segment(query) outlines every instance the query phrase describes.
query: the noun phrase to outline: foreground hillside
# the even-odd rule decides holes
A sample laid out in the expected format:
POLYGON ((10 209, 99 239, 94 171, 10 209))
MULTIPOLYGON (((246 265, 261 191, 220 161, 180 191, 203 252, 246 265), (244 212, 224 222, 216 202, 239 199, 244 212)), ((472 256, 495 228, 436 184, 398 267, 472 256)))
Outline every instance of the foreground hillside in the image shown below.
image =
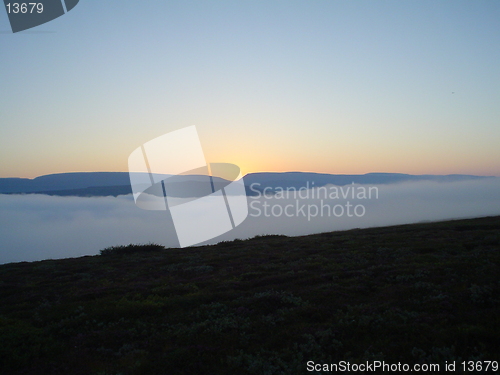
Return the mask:
POLYGON ((156 245, 107 248, 98 256, 27 263, 0 265, 0 374, 310 374, 306 363, 329 364, 343 361, 358 364, 379 360, 389 364, 439 364, 442 373, 446 362, 456 361, 456 373, 463 373, 461 361, 472 361, 486 367, 486 361, 500 361, 500 217, 486 218, 327 233, 300 237, 267 236, 209 246, 181 249, 165 249, 156 245))

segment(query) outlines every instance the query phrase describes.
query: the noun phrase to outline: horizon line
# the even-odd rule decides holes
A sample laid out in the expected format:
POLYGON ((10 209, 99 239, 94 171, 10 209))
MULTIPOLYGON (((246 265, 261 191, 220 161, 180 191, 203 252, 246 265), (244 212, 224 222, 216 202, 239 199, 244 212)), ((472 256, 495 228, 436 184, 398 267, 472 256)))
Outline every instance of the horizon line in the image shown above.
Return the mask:
MULTIPOLYGON (((325 175, 348 176, 360 176, 372 174, 388 174, 399 175, 422 176, 462 176, 485 177, 494 177, 498 179, 499 175, 484 175, 480 174, 458 173, 448 173, 444 174, 428 173, 421 173, 417 174, 413 173, 397 172, 377 172, 355 173, 338 173, 320 172, 306 171, 293 170, 289 171, 268 171, 250 172, 243 175, 243 177, 253 174, 272 173, 276 174, 295 173, 308 173, 325 175)), ((130 173, 127 171, 70 171, 68 172, 57 172, 39 175, 35 177, 20 177, 16 176, 4 177, 0 177, 0 179, 26 179, 33 180, 40 177, 55 175, 70 174, 103 173, 130 173)))

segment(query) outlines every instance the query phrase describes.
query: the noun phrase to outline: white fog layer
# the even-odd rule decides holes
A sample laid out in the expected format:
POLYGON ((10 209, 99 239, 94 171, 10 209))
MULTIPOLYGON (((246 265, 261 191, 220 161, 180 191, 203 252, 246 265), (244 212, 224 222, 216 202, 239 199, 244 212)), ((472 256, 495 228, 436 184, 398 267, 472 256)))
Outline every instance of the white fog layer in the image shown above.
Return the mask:
MULTIPOLYGON (((500 215, 500 178, 448 183, 420 182, 372 186, 370 197, 368 185, 343 186, 345 197, 330 195, 338 187, 326 186, 320 195, 317 191, 301 191, 302 195, 290 193, 286 194, 248 197, 249 215, 243 223, 233 230, 208 242, 212 243, 239 238, 244 239, 263 234, 282 234, 293 236, 339 230, 450 219, 500 215), (348 187, 355 189, 354 197, 348 187)), ((154 242, 170 247, 179 247, 173 224, 167 212, 143 210, 135 206, 132 196, 83 198, 79 197, 57 197, 41 195, 0 195, 0 263, 73 257, 98 254, 101 249, 110 246, 154 242)))

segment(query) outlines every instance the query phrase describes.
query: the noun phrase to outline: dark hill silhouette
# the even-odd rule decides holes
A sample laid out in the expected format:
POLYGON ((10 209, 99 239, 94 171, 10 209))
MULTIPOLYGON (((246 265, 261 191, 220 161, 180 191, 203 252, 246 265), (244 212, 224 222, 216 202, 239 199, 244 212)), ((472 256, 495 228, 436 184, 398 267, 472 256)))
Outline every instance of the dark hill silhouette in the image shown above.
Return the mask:
MULTIPOLYGON (((462 374, 466 357, 483 366, 477 373, 498 373, 498 349, 500 345, 500 219, 493 217, 331 232, 295 237, 273 235, 187 248, 167 248, 155 243, 111 246, 101 250, 100 255, 0 265, 0 359, 2 375, 25 375, 140 374, 154 375, 217 374, 313 374, 308 364, 335 363, 368 364, 379 374, 374 364, 408 364, 410 371, 429 364, 440 365, 425 373, 445 373, 445 364, 456 363, 456 374, 462 374)), ((384 373, 406 373, 395 370, 384 373)))
MULTIPOLYGON (((130 181, 128 172, 75 172, 71 173, 63 173, 40 176, 33 179, 23 178, 0 178, 0 193, 7 194, 40 194, 70 196, 115 196, 131 193, 130 181)), ((275 189, 279 187, 284 189, 289 188, 317 187, 329 184, 341 186, 353 183, 360 184, 388 184, 417 181, 451 182, 482 179, 494 177, 455 174, 449 175, 415 175, 396 173, 371 173, 360 175, 328 174, 304 172, 286 172, 280 173, 263 172, 247 174, 244 179, 248 195, 255 195, 257 191, 262 191, 266 188, 275 189)), ((193 180, 197 180, 197 176, 193 176, 193 180)))
POLYGON ((126 172, 75 172, 73 173, 64 173, 45 175, 37 177, 33 179, 21 178, 0 178, 0 193, 28 193, 54 191, 78 189, 83 189, 91 187, 118 186, 130 185, 129 174, 126 172))

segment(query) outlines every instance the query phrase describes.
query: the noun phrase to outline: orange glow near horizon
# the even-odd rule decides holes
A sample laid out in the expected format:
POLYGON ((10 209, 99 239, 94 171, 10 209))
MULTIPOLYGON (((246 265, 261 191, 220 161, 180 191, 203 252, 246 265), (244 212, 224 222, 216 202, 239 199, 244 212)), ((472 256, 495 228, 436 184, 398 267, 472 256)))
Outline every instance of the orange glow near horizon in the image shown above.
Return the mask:
MULTIPOLYGON (((250 173, 267 172, 308 172, 332 174, 400 173, 411 174, 434 174, 438 175, 457 174, 463 174, 487 176, 500 176, 500 167, 489 161, 485 154, 465 157, 460 161, 456 161, 456 155, 450 155, 435 153, 422 154, 418 159, 412 157, 416 152, 403 153, 397 158, 392 156, 390 152, 381 152, 373 155, 350 153, 347 158, 344 150, 340 149, 327 155, 320 152, 314 157, 305 158, 305 152, 289 153, 287 158, 285 152, 270 151, 257 153, 251 149, 243 149, 238 152, 230 153, 221 151, 205 153, 207 162, 222 162, 231 163, 239 166, 243 176, 250 173)), ((94 156, 86 159, 83 154, 71 158, 40 158, 36 160, 30 160, 24 159, 9 168, 3 168, 0 172, 0 177, 4 178, 8 177, 31 178, 49 174, 76 172, 128 172, 127 155, 120 155, 119 159, 94 156), (21 169, 21 165, 27 166, 21 169)))
MULTIPOLYGON (((241 158, 231 158, 231 160, 208 160, 208 162, 227 162, 237 165, 240 169, 242 176, 252 173, 267 172, 306 172, 330 174, 355 174, 378 173, 399 173, 419 175, 424 174, 446 175, 451 174, 463 174, 485 176, 500 176, 500 169, 492 165, 473 163, 464 164, 459 167, 450 163, 437 163, 430 168, 416 163, 412 165, 403 162, 381 163, 357 163, 353 161, 349 163, 313 163, 304 161, 303 163, 288 163, 284 161, 271 162, 264 160, 255 160, 248 161, 241 158)), ((72 168, 68 163, 61 163, 56 166, 44 166, 33 164, 21 172, 17 170, 3 170, 0 178, 34 178, 45 175, 62 173, 81 172, 128 172, 126 163, 114 163, 110 162, 105 165, 96 163, 92 165, 77 162, 72 168)))

